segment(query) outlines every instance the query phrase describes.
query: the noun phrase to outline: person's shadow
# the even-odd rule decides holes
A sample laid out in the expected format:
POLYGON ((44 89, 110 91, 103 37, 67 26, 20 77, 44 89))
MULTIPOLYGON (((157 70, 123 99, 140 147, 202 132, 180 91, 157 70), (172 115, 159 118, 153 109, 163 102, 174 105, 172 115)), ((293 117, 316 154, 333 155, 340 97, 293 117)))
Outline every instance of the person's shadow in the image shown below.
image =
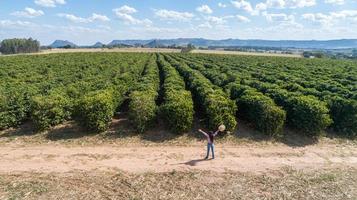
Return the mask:
POLYGON ((200 162, 211 160, 212 159, 194 159, 196 160, 192 160, 184 163, 179 163, 182 164, 183 164, 191 166, 195 166, 200 162))

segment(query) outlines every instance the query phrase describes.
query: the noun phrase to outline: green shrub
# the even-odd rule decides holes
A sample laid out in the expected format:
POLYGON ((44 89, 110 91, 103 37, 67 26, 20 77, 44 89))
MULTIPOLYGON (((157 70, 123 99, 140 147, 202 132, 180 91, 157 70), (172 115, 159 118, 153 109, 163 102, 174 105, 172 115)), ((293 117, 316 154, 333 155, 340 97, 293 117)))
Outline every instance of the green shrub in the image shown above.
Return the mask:
POLYGON ((29 113, 31 108, 30 107, 30 99, 34 92, 30 88, 26 91, 22 90, 23 89, 13 90, 9 91, 7 95, 1 95, 0 100, 0 129, 4 129, 17 126, 24 122, 24 121, 28 119, 29 113))
POLYGON ((88 129, 93 131, 100 132, 107 130, 109 126, 116 109, 123 100, 123 96, 115 95, 117 93, 112 89, 108 89, 106 90, 102 90, 90 93, 84 96, 79 102, 77 106, 78 112, 77 118, 82 125, 88 129))
POLYGON ((285 108, 288 108, 290 104, 289 103, 289 99, 292 94, 287 91, 283 89, 279 89, 273 88, 275 89, 269 89, 264 92, 262 92, 272 98, 277 105, 281 106, 287 111, 285 108))
POLYGON ((315 135, 319 134, 322 130, 326 129, 332 122, 332 121, 329 115, 329 110, 326 103, 319 101, 316 97, 310 96, 293 96, 288 99, 287 112, 287 119, 289 124, 293 127, 306 132, 306 133, 311 135, 315 135))
POLYGON ((237 124, 235 116, 236 110, 237 112, 237 107, 234 101, 230 100, 223 92, 219 92, 215 91, 208 94, 206 96, 204 103, 205 108, 205 112, 208 117, 208 123, 210 128, 212 129, 216 129, 220 124, 224 124, 226 126, 227 130, 234 130, 237 124))
POLYGON ((270 86, 270 88, 265 88, 264 90, 265 94, 272 98, 276 104, 282 107, 286 112, 286 117, 288 125, 299 130, 304 132, 309 135, 318 135, 321 131, 325 129, 330 125, 332 121, 329 115, 329 110, 326 103, 313 96, 306 96, 299 93, 289 92, 284 89, 277 89, 275 84, 270 86))
POLYGON ((168 57, 164 57, 179 71, 179 73, 183 76, 194 97, 197 104, 207 117, 208 127, 212 129, 216 129, 220 124, 225 124, 228 131, 233 131, 236 127, 237 123, 235 118, 235 114, 237 110, 237 107, 234 101, 229 99, 229 97, 223 91, 221 88, 215 86, 206 78, 198 71, 192 69, 182 62, 180 63, 168 57))
POLYGON ((332 98, 328 100, 329 104, 329 107, 333 122, 332 127, 337 131, 341 133, 347 134, 348 136, 355 137, 357 136, 357 101, 353 100, 344 99, 340 97, 332 97, 332 98))
POLYGON ((160 112, 167 123, 169 127, 173 132, 180 133, 187 131, 192 127, 194 110, 192 96, 190 92, 185 90, 185 84, 183 79, 176 70, 168 63, 164 60, 162 56, 158 56, 158 62, 159 66, 162 71, 164 82, 163 87, 164 95, 164 102, 160 108, 160 112))
POLYGON ((231 99, 236 99, 240 97, 241 97, 244 92, 245 91, 253 88, 250 87, 245 85, 242 85, 236 82, 233 82, 229 84, 225 87, 227 93, 229 94, 231 99))
POLYGON ((156 100, 158 96, 159 85, 160 83, 159 74, 159 70, 154 58, 152 57, 147 64, 145 68, 143 76, 140 79, 137 84, 134 88, 129 97, 130 100, 129 105, 129 117, 132 123, 139 133, 143 133, 146 129, 154 124, 157 112, 156 100))
POLYGON ((129 113, 129 117, 138 132, 142 133, 143 132, 149 127, 150 127, 154 124, 157 111, 156 100, 157 96, 157 92, 155 91, 135 91, 130 94, 129 113))
POLYGON ((179 91, 172 91, 166 92, 165 97, 165 103, 162 105, 161 110, 162 115, 163 114, 164 118, 167 122, 171 130, 177 133, 179 133, 187 131, 192 127, 193 119, 193 112, 194 114, 192 96, 190 92, 185 90, 181 90, 179 91))
POLYGON ((37 96, 32 98, 32 108, 31 117, 36 127, 40 130, 44 130, 61 123, 69 119, 70 119, 73 106, 70 99, 64 95, 59 93, 55 93, 47 96, 37 96))
POLYGON ((357 92, 356 92, 352 95, 351 99, 356 100, 357 102, 357 92))
POLYGON ((242 95, 242 96, 237 99, 237 103, 240 108, 239 111, 239 116, 240 116, 248 120, 255 125, 256 129, 260 131, 271 136, 281 136, 284 123, 286 118, 286 114, 284 110, 283 110, 274 103, 272 99, 266 96, 259 92, 252 90, 246 90, 242 95))

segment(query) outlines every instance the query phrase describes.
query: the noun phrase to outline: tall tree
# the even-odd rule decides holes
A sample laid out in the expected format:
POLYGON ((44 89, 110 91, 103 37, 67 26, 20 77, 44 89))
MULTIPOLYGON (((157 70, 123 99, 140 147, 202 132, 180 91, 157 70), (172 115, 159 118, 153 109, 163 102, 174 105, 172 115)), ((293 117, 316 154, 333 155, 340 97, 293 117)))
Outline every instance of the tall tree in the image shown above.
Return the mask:
POLYGON ((39 52, 40 48, 40 42, 31 38, 27 39, 23 39, 15 38, 13 39, 6 39, 1 42, 0 47, 0 52, 3 54, 11 54, 24 53, 28 53, 39 52))

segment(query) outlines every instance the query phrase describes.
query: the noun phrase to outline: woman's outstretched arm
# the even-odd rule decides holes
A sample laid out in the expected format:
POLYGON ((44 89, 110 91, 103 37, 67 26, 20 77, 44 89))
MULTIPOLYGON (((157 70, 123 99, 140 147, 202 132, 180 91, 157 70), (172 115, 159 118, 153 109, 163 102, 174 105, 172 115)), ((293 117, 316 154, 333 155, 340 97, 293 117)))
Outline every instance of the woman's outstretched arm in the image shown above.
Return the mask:
POLYGON ((205 135, 207 138, 208 136, 208 134, 200 129, 198 129, 198 131, 205 135))

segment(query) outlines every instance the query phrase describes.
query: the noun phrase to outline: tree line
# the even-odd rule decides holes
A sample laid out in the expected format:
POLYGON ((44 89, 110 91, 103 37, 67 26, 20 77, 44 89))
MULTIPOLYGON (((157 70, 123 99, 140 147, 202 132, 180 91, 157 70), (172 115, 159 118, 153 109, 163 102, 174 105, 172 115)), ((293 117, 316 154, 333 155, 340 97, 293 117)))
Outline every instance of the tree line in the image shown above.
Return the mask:
POLYGON ((0 52, 3 54, 11 54, 26 53, 30 53, 39 52, 40 48, 40 42, 31 38, 27 39, 23 38, 25 39, 13 38, 15 39, 6 39, 1 42, 0 47, 0 52))

